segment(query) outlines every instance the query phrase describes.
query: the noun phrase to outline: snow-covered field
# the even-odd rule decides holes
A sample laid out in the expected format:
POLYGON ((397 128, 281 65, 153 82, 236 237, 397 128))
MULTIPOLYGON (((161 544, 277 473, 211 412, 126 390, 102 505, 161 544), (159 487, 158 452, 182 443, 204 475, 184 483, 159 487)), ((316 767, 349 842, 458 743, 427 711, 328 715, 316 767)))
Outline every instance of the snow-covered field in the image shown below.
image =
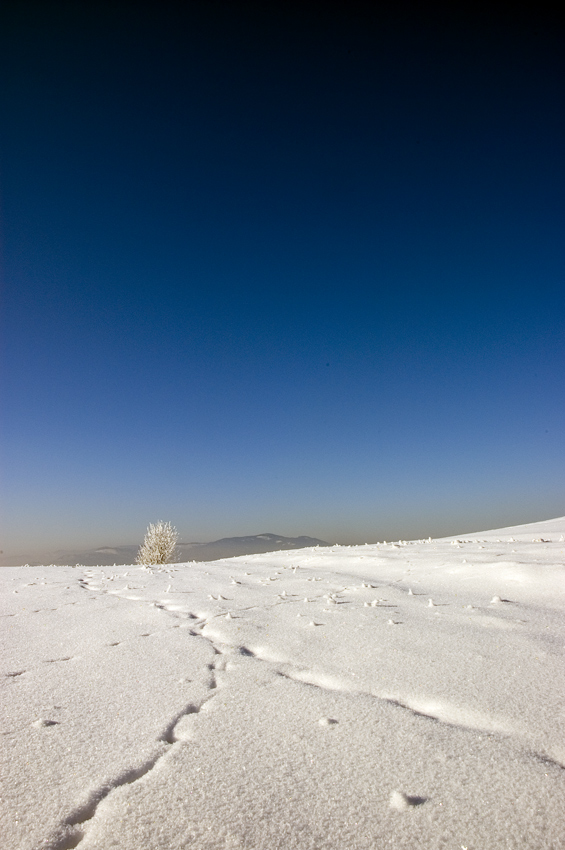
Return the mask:
POLYGON ((0 827, 3 847, 13 850, 62 850, 78 846, 83 850, 232 850, 346 850, 392 848, 464 850, 563 850, 565 846, 565 618, 565 518, 453 539, 348 547, 315 548, 168 567, 154 572, 139 568, 23 567, 2 569, 2 779, 0 827))

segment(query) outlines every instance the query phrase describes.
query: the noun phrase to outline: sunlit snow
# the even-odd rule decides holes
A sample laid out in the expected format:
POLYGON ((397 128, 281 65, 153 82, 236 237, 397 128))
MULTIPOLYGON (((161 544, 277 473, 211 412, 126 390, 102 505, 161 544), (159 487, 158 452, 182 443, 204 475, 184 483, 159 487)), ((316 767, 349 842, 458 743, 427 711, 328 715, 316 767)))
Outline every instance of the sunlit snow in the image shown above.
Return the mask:
POLYGON ((448 850, 561 850, 565 845, 565 652, 565 518, 536 524, 440 540, 305 549, 157 568, 18 567, 0 569, 2 589, 2 793, 0 823, 3 846, 12 850, 111 850, 232 850, 329 850, 441 848, 448 850))

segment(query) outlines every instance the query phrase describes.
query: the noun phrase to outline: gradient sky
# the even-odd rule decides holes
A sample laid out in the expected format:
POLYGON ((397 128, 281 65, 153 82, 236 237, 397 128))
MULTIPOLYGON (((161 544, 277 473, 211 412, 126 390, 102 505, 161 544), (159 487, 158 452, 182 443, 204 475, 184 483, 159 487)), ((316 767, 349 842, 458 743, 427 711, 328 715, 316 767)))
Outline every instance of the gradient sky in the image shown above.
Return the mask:
POLYGON ((1 26, 3 357, 2 479, 4 552, 140 542, 149 521, 171 520, 185 541, 272 531, 348 543, 457 533, 549 518, 565 514, 565 369, 563 33, 540 11, 527 18, 442 11, 433 16, 396 3, 369 14, 363 5, 207 2, 155 6, 123 3, 7 3, 1 26))

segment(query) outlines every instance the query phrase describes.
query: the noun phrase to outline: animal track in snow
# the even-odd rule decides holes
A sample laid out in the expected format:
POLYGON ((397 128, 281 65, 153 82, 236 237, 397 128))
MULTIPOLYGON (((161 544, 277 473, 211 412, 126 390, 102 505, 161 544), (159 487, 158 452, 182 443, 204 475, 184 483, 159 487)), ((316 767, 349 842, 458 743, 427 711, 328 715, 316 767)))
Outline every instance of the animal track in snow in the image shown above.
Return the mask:
MULTIPOLYGON (((139 767, 125 770, 114 780, 91 793, 87 802, 69 815, 49 840, 42 845, 42 850, 72 850, 80 844, 86 833, 82 826, 93 818, 101 802, 115 789, 126 784, 131 784, 142 778, 153 769, 159 760, 167 753, 169 746, 191 739, 191 729, 188 719, 191 715, 199 713, 216 694, 212 693, 198 704, 192 702, 185 706, 166 726, 158 740, 162 748, 154 756, 139 767)), ((225 659, 222 658, 206 666, 211 673, 207 688, 213 691, 217 688, 216 671, 226 669, 225 659)), ((37 721, 43 726, 55 725, 57 721, 37 721)), ((222 652, 209 641, 216 655, 221 656, 222 652)))
POLYGON ((177 714, 164 730, 160 739, 161 740, 166 743, 172 745, 183 739, 177 736, 175 730, 181 719, 192 714, 197 714, 200 710, 203 704, 197 705, 190 703, 182 711, 177 714))
POLYGON ((91 793, 86 803, 76 809, 65 819, 48 840, 41 845, 42 850, 72 850, 77 847, 85 836, 85 830, 80 827, 93 818, 100 804, 114 789, 137 781, 153 769, 158 760, 165 754, 166 750, 160 749, 152 758, 136 768, 131 768, 124 771, 108 784, 102 786, 91 793))
POLYGON ((72 660, 72 656, 68 656, 66 657, 57 658, 51 659, 44 659, 44 663, 53 663, 66 662, 72 660))
POLYGON ((208 689, 212 690, 217 688, 217 683, 215 673, 216 668, 214 664, 208 664, 207 667, 210 672, 210 676, 207 685, 208 689))

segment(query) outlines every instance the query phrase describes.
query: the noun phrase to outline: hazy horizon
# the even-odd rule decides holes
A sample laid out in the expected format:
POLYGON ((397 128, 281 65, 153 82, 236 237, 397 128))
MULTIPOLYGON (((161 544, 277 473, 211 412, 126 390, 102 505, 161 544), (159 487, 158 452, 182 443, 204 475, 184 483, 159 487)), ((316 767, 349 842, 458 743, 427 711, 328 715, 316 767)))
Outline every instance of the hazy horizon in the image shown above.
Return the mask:
MULTIPOLYGON (((222 540, 249 536, 254 537, 264 534, 275 534, 279 536, 294 539, 303 536, 322 540, 331 545, 362 545, 386 541, 427 539, 428 537, 437 538, 477 533, 494 529, 516 526, 536 522, 558 519, 559 517, 542 516, 534 520, 520 518, 515 521, 501 522, 494 524, 478 525, 468 522, 462 527, 453 528, 439 524, 434 528, 427 526, 413 527, 419 533, 394 533, 395 530, 406 530, 407 526, 401 523, 397 526, 389 526, 388 531, 370 536, 365 539, 340 538, 316 534, 308 530, 291 533, 270 529, 239 534, 222 534, 206 539, 196 538, 180 535, 178 544, 182 546, 204 545, 222 540)), ((37 560, 48 555, 62 554, 72 552, 80 553, 92 552, 102 549, 136 548, 141 545, 145 532, 145 528, 138 539, 87 543, 83 541, 55 546, 38 545, 33 548, 24 547, 17 551, 0 551, 0 558, 5 566, 16 566, 20 564, 7 564, 6 559, 12 556, 24 555, 37 560)))

